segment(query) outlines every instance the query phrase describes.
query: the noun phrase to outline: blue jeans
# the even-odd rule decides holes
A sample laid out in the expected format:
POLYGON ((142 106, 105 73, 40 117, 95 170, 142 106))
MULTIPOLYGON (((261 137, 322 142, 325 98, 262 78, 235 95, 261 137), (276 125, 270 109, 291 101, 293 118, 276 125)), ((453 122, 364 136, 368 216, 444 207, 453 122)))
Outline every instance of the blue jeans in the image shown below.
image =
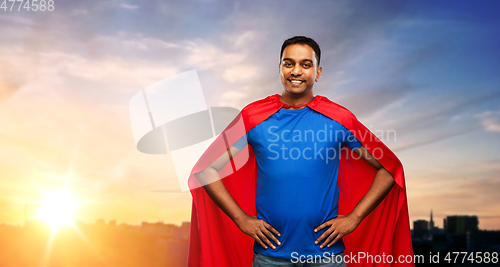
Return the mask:
POLYGON ((308 266, 315 267, 346 267, 346 264, 343 259, 344 257, 344 252, 327 257, 321 258, 317 258, 297 257, 290 259, 279 258, 267 256, 256 252, 254 252, 254 256, 253 260, 252 267, 268 267, 272 266, 287 267, 293 267, 291 266, 300 267, 304 267, 308 266))

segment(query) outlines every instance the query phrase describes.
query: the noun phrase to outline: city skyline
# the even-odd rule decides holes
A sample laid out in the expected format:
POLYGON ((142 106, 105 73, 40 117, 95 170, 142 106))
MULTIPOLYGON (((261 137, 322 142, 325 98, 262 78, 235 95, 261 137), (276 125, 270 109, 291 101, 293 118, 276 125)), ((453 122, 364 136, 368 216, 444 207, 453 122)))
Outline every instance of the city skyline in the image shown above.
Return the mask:
POLYGON ((55 232, 53 228, 31 222, 21 227, 5 225, 0 224, 1 246, 7 248, 0 252, 0 266, 57 266, 61 265, 82 266, 172 266, 180 267, 187 265, 190 226, 190 222, 184 222, 181 226, 161 223, 143 223, 139 225, 116 224, 116 221, 105 222, 101 218, 93 224, 77 223, 75 225, 62 227, 55 232), (19 242, 23 246, 16 246, 19 242))

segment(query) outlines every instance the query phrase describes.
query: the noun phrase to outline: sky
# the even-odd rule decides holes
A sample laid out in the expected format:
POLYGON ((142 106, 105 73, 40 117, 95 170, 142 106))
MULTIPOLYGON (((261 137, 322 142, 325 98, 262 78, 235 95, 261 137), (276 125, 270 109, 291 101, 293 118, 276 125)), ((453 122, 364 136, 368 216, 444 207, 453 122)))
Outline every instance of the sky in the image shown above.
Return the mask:
POLYGON ((455 0, 435 1, 221 1, 217 0, 175 1, 114 1, 55 1, 53 11, 36 12, 14 9, 0 12, 0 224, 23 224, 25 204, 38 205, 48 193, 66 188, 78 206, 74 215, 76 220, 92 222, 100 218, 133 224, 161 221, 178 224, 190 220, 191 195, 180 191, 170 155, 143 154, 136 149, 129 116, 128 104, 133 95, 149 85, 182 72, 197 69, 207 105, 240 108, 251 102, 282 91, 278 73, 279 53, 283 40, 296 35, 304 35, 315 39, 321 47, 323 72, 313 94, 323 95, 351 110, 363 124, 379 135, 404 163, 411 220, 428 219, 432 208, 436 225, 442 228, 442 218, 451 215, 478 215, 481 229, 500 229, 500 201, 496 193, 500 190, 500 155, 498 151, 500 138, 500 39, 498 34, 500 3, 494 0, 472 1, 455 0))

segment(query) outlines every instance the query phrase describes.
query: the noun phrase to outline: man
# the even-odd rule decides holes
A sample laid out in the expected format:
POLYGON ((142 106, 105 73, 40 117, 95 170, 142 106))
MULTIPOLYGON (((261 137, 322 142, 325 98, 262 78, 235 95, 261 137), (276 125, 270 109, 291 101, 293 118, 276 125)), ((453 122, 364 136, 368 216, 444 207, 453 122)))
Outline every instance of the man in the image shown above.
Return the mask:
MULTIPOLYGON (((236 142, 234 138, 224 135, 227 151, 218 157, 209 156, 212 161, 208 164, 199 162, 192 172, 213 201, 234 223, 241 232, 254 239, 253 266, 303 266, 298 264, 306 263, 310 266, 345 266, 344 243, 342 238, 355 230, 393 188, 395 181, 392 175, 363 144, 373 145, 372 141, 358 139, 352 131, 363 128, 351 113, 329 101, 325 97, 313 95, 314 83, 319 80, 323 69, 319 66, 321 54, 318 44, 312 39, 300 35, 285 41, 281 49, 279 72, 283 88, 281 96, 275 95, 248 105, 241 112, 247 133, 236 142), (249 143, 250 156, 255 156, 255 163, 248 163, 256 168, 255 199, 256 217, 245 212, 234 198, 243 193, 245 189, 231 189, 232 195, 226 188, 229 182, 221 179, 219 173, 249 143), (361 194, 361 199, 356 199, 353 207, 344 215, 339 215, 339 187, 337 181, 341 164, 341 151, 352 151, 351 156, 346 153, 345 158, 356 156, 365 163, 358 168, 369 176, 371 186, 361 194)), ((398 215, 393 223, 395 227, 388 231, 389 235, 400 233, 404 241, 392 241, 400 237, 395 237, 387 242, 378 237, 388 253, 394 252, 394 243, 404 244, 404 251, 412 253, 409 241, 409 225, 404 225, 408 219, 402 167, 398 179, 401 188, 393 190, 399 204, 391 205, 395 210, 404 205, 401 223, 398 215)), ((190 265, 197 266, 203 263, 202 259, 192 260, 193 251, 204 250, 195 244, 200 234, 200 228, 193 229, 190 247, 190 265)), ((392 166, 397 159, 384 145, 376 144, 386 150, 385 166, 392 166)), ((233 257, 233 266, 250 266, 237 256, 226 251, 226 257, 233 257)), ((193 203, 195 225, 199 227, 198 212, 202 205, 193 203)), ((207 260, 207 266, 224 261, 216 257, 207 260)), ((354 183, 339 176, 339 185, 354 183)), ((250 174, 235 174, 236 177, 246 177, 250 174)), ((193 197, 194 202, 199 198, 199 191, 193 197)), ((345 189, 346 197, 350 191, 345 189)), ((212 147, 207 151, 216 151, 212 147)), ((399 172, 399 168, 392 171, 399 172)))

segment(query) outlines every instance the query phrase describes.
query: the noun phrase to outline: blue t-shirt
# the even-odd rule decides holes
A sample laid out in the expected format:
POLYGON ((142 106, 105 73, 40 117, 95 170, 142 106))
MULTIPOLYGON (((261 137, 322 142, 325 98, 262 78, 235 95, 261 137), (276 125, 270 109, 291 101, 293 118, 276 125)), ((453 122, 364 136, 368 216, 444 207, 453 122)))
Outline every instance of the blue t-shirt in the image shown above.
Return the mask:
POLYGON ((315 233, 314 229, 323 223, 338 216, 338 202, 339 192, 337 181, 340 154, 343 146, 348 146, 352 151, 363 146, 343 125, 307 107, 296 110, 281 109, 270 117, 249 131, 233 145, 238 148, 243 148, 248 143, 254 151, 258 168, 256 199, 257 217, 267 222, 280 232, 281 236, 277 237, 282 244, 273 249, 269 246, 267 250, 255 241, 254 246, 254 251, 269 256, 289 259, 303 255, 313 255, 327 256, 340 253, 345 249, 343 242, 339 241, 330 247, 319 248, 325 239, 318 244, 313 244, 328 227, 315 233))

